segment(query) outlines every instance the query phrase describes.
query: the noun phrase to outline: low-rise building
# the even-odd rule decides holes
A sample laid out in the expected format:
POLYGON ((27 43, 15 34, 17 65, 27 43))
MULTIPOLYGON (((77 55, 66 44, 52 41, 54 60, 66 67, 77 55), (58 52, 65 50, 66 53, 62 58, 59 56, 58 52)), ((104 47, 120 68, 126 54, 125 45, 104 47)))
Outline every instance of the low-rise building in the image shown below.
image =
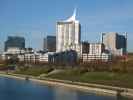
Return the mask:
POLYGON ((94 43, 82 42, 81 45, 81 50, 80 61, 84 63, 85 62, 95 61, 99 61, 106 62, 111 60, 111 55, 109 53, 105 53, 105 47, 103 43, 94 43))
POLYGON ((83 53, 81 57, 81 59, 83 63, 88 62, 95 61, 106 62, 111 61, 112 57, 111 55, 104 53, 96 55, 92 54, 91 56, 91 54, 83 53))
POLYGON ((48 63, 48 59, 50 59, 48 57, 50 56, 48 55, 52 53, 40 51, 37 52, 35 51, 31 48, 25 48, 25 50, 21 50, 18 48, 8 48, 8 50, 2 54, 2 59, 4 60, 8 60, 14 58, 12 57, 16 57, 17 58, 19 62, 32 63, 48 63))
POLYGON ((75 65, 77 62, 77 52, 73 50, 65 50, 67 51, 59 52, 57 54, 57 52, 53 54, 50 54, 49 57, 49 63, 59 65, 75 65))

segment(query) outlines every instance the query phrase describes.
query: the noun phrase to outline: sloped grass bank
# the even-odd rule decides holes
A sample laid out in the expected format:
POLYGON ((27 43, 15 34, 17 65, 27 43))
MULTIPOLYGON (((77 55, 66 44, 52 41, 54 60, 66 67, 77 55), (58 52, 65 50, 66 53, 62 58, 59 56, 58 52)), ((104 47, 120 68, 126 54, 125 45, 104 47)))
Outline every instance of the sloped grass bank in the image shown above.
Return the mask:
POLYGON ((116 72, 118 73, 114 72, 83 72, 79 70, 74 70, 70 69, 72 70, 66 70, 63 72, 58 73, 50 75, 48 77, 56 79, 67 80, 79 82, 92 83, 106 85, 108 85, 122 87, 129 88, 133 88, 133 74, 131 73, 120 73, 116 72))

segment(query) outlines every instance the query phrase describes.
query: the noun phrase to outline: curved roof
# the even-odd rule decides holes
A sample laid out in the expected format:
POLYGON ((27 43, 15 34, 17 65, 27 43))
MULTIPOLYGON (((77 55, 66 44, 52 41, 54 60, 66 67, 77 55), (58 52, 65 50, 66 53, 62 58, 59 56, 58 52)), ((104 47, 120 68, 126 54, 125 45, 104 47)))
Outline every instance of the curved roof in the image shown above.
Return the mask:
POLYGON ((65 21, 65 22, 76 21, 76 14, 77 10, 75 8, 73 14, 73 15, 66 20, 65 21))

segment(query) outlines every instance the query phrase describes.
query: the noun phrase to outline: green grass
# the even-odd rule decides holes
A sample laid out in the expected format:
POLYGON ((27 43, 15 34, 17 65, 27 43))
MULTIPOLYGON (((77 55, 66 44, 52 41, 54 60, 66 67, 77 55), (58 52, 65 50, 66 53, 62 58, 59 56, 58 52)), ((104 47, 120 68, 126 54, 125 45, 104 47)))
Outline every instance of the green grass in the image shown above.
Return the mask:
MULTIPOLYGON (((128 73, 112 72, 106 72, 108 71, 100 72, 95 72, 97 71, 92 72, 88 72, 88 70, 79 68, 73 68, 69 69, 65 69, 65 70, 58 73, 57 73, 47 76, 49 78, 59 79, 63 80, 67 80, 79 82, 91 83, 100 84, 115 86, 131 88, 133 88, 133 73, 128 73)), ((16 74, 22 74, 27 75, 40 76, 42 74, 47 74, 53 70, 52 68, 48 67, 31 67, 27 68, 23 68, 15 71, 16 74)))
POLYGON ((42 74, 46 74, 53 70, 52 68, 46 67, 31 67, 27 68, 19 68, 19 70, 17 70, 13 73, 18 74, 22 74, 27 75, 38 76, 42 74))
POLYGON ((133 88, 133 74, 129 73, 120 73, 104 72, 93 72, 79 73, 79 71, 73 70, 66 70, 66 71, 61 73, 55 74, 49 76, 47 77, 53 78, 65 80, 68 80, 82 82, 90 83, 101 84, 115 86, 123 87, 132 88, 133 88))

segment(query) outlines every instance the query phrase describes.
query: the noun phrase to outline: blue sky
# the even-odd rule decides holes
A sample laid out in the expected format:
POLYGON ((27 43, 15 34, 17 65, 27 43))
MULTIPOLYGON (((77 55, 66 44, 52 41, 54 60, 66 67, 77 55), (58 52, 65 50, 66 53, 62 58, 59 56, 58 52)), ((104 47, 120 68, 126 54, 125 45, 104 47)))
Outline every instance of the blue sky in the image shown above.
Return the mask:
POLYGON ((91 42, 98 42, 100 39, 100 33, 103 32, 118 32, 122 33, 124 32, 128 32, 128 49, 129 51, 133 51, 133 44, 132 46, 133 38, 133 0, 0 0, 0 45, 3 49, 3 44, 4 42, 7 38, 7 36, 12 35, 24 36, 26 39, 26 46, 32 46, 33 48, 40 49, 44 46, 42 45, 43 41, 43 37, 47 35, 55 35, 56 29, 56 23, 57 21, 66 19, 73 14, 74 7, 77 7, 77 19, 80 21, 82 30, 81 37, 82 35, 82 40, 87 40, 91 42))

